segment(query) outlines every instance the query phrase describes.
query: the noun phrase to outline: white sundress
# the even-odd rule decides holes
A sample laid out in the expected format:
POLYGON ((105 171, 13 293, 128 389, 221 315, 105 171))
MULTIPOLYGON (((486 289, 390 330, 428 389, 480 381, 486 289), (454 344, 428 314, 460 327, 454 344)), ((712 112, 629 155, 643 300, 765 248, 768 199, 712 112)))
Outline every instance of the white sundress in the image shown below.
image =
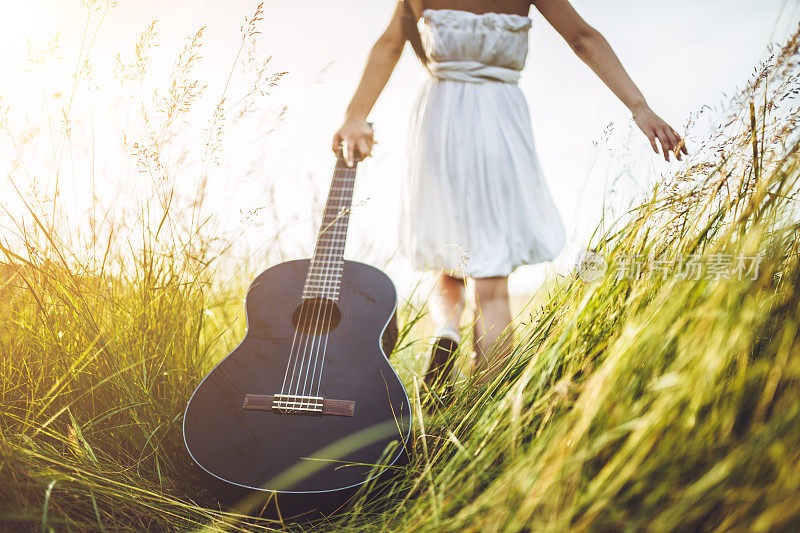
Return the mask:
POLYGON ((479 278, 508 275, 520 265, 553 260, 565 245, 564 225, 546 184, 536 152, 526 99, 516 83, 526 60, 531 19, 522 15, 491 13, 477 14, 465 11, 446 9, 425 9, 418 24, 430 62, 431 76, 421 89, 412 117, 408 140, 407 171, 401 193, 400 248, 418 270, 442 270, 455 276, 479 278))

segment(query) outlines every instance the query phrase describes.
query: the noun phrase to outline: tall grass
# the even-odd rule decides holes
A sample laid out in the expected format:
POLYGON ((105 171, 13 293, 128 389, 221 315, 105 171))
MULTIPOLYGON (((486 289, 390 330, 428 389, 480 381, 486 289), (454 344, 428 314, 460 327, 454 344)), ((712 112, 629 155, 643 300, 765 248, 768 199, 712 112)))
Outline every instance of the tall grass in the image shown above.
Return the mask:
MULTIPOLYGON (((579 274, 557 280, 542 308, 523 310, 515 324, 516 346, 510 366, 487 387, 463 382, 453 403, 430 414, 415 410, 411 465, 380 499, 364 494, 348 512, 302 529, 357 531, 390 530, 540 531, 587 530, 794 530, 800 523, 800 266, 798 255, 798 86, 800 33, 768 59, 730 106, 728 118, 677 174, 656 185, 628 217, 595 240, 592 248, 610 265, 594 282, 579 274), (738 256, 759 257, 758 267, 727 275, 708 270, 738 256), (624 262, 636 254, 646 260, 640 276, 624 262), (703 268, 700 276, 686 270, 689 259, 703 268)), ((202 214, 203 189, 228 101, 223 93, 203 134, 193 194, 176 194, 171 184, 187 175, 185 161, 198 153, 185 150, 187 114, 201 87, 190 74, 203 35, 197 32, 180 55, 163 100, 141 117, 133 158, 153 180, 136 217, 117 227, 113 217, 68 240, 60 230, 57 205, 20 191, 27 212, 11 218, 17 229, 0 246, 5 257, 0 282, 0 523, 5 529, 131 531, 154 530, 263 530, 301 527, 247 519, 218 507, 193 478, 181 440, 181 415, 189 395, 205 372, 241 338, 246 274, 229 283, 219 277, 216 258, 226 247, 208 239, 214 233, 202 214)), ((413 338, 424 320, 420 310, 408 304, 401 311, 401 343, 393 358, 418 408, 422 348, 413 338)), ((151 26, 136 49, 144 66, 151 26)), ((245 24, 241 52, 257 31, 245 24)), ((19 149, 18 173, 33 165, 19 149)), ((23 144, 4 122, 11 143, 23 144)), ((122 69, 134 77, 146 67, 122 69)))

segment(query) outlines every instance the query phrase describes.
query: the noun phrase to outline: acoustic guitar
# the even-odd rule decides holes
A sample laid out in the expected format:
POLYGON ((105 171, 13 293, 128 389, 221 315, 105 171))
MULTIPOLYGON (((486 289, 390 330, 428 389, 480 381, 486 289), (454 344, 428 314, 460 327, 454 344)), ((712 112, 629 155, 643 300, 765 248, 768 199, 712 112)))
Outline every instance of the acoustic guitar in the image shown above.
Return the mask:
POLYGON ((263 272, 252 282, 246 297, 247 332, 242 342, 203 379, 188 402, 183 423, 184 443, 208 489, 224 503, 250 509, 269 507, 282 517, 312 512, 328 513, 343 505, 358 491, 386 471, 397 471, 405 459, 410 430, 410 406, 406 391, 387 358, 397 340, 396 291, 390 277, 371 265, 343 259, 357 165, 348 168, 339 152, 313 257, 281 263, 263 272))

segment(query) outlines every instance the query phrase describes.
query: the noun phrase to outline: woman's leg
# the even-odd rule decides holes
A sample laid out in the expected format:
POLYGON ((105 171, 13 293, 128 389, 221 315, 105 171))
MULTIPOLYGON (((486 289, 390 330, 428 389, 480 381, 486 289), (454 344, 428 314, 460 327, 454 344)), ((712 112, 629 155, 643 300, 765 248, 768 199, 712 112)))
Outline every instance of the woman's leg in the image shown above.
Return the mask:
POLYGON ((513 347, 513 337, 510 325, 512 320, 507 283, 508 277, 494 277, 492 278, 474 278, 474 288, 473 309, 475 320, 474 324, 475 356, 472 369, 474 375, 483 372, 478 378, 478 383, 487 383, 501 371, 505 365, 513 347))
POLYGON ((460 340, 459 331, 459 323, 465 307, 465 293, 464 280, 441 273, 438 278, 433 292, 431 304, 434 322, 437 329, 429 363, 424 379, 428 387, 432 388, 442 384, 449 384, 450 379, 455 362, 453 356, 460 340))
POLYGON ((432 312, 437 331, 450 327, 458 331, 461 316, 465 308, 465 291, 464 280, 441 273, 438 278, 434 287, 432 298, 432 312))

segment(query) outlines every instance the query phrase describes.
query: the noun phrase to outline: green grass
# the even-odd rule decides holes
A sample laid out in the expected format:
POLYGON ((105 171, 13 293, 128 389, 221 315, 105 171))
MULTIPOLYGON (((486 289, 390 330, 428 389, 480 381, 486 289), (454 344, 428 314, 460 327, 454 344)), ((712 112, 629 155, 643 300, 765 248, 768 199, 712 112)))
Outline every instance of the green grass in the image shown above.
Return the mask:
MULTIPOLYGON (((540 303, 520 310, 513 361, 499 378, 485 388, 462 386, 453 406, 432 415, 415 414, 411 444, 413 461, 380 502, 367 493, 347 512, 308 529, 351 531, 400 530, 500 531, 741 530, 796 530, 800 525, 800 309, 797 194, 798 188, 797 85, 798 35, 768 60, 730 106, 731 116, 673 177, 655 187, 625 221, 595 240, 594 249, 612 265, 601 280, 586 282, 576 275, 553 279, 540 303), (664 278, 646 269, 641 277, 620 277, 615 270, 627 253, 672 260, 695 254, 706 266, 721 254, 763 255, 756 275, 681 279, 671 271, 664 278)), ((242 273, 229 282, 203 245, 203 223, 197 222, 177 238, 142 220, 137 246, 113 237, 86 252, 58 235, 55 222, 30 203, 25 225, 0 247, 5 256, 0 283, 0 521, 2 529, 131 531, 238 530, 281 529, 281 523, 252 522, 216 507, 191 474, 181 435, 181 415, 189 395, 205 373, 241 339, 244 330, 242 300, 250 276, 242 273)), ((429 328, 421 308, 407 303, 401 308, 401 343, 393 359, 416 404, 427 345, 419 340, 429 328)), ((171 223, 179 219, 172 204, 154 218, 171 223)))

